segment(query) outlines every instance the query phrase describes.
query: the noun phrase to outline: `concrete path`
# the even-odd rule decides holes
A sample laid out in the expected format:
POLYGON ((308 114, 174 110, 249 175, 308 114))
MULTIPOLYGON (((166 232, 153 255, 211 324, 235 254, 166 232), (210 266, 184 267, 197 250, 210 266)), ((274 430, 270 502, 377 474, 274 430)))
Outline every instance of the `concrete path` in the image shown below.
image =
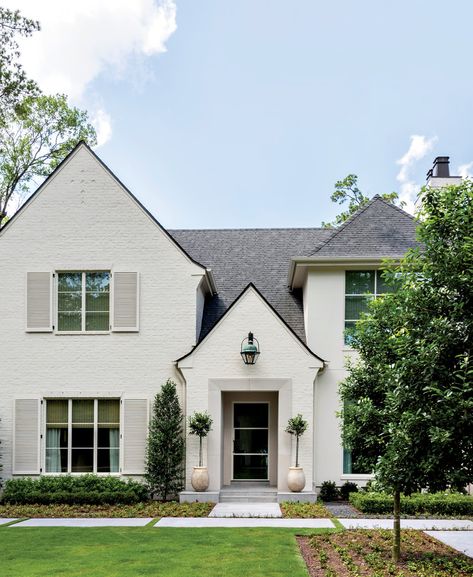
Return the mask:
POLYGON ((17 520, 16 518, 0 518, 0 526, 17 520))
POLYGON ((207 528, 221 527, 236 528, 266 527, 281 528, 335 528, 330 519, 296 519, 244 518, 179 518, 166 517, 159 520, 154 527, 207 528))
POLYGON ((241 518, 253 517, 254 518, 269 518, 267 517, 275 518, 282 517, 282 513, 278 503, 218 503, 209 514, 209 517, 230 518, 236 517, 241 518))
MULTIPOLYGON (((426 519, 401 519, 401 529, 433 530, 451 530, 456 529, 473 530, 473 522, 468 520, 426 519)), ((345 528, 351 529, 355 529, 359 528, 364 529, 393 529, 393 519, 338 519, 345 528)))
POLYGON ((38 518, 36 519, 30 519, 11 526, 14 527, 141 527, 146 525, 154 519, 150 518, 61 518, 38 518))
POLYGON ((429 535, 449 546, 473 558, 473 531, 424 531, 429 535))

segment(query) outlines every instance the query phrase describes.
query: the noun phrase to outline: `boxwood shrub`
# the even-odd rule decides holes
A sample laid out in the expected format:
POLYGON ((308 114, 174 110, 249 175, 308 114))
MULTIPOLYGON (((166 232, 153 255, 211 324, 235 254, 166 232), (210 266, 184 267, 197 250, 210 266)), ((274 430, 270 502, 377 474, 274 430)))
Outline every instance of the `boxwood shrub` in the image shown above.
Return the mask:
MULTIPOLYGON (((422 515, 426 514, 452 516, 468 516, 473 514, 473 497, 468 495, 440 493, 431 494, 417 493, 410 496, 401 496, 401 513, 408 515, 422 515)), ((392 514, 393 510, 393 498, 390 494, 370 492, 366 493, 360 492, 355 493, 350 493, 349 500, 352 505, 363 513, 374 514, 392 514)))
POLYGON ((3 503, 18 504, 131 504, 147 500, 149 495, 146 486, 139 482, 130 480, 126 481, 117 477, 101 477, 96 475, 88 474, 79 476, 43 476, 36 479, 26 478, 6 480, 4 489, 1 499, 3 503))

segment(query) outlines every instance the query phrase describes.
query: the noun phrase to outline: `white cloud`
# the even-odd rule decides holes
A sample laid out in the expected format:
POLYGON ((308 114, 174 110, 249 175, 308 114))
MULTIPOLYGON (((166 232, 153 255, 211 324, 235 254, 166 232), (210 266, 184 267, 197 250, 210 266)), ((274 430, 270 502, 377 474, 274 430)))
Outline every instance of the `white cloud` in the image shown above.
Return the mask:
POLYGON ((458 174, 463 178, 472 178, 473 176, 473 160, 472 162, 458 166, 458 174))
POLYGON ((400 185, 400 199, 406 203, 405 209, 410 212, 414 212, 417 196, 421 187, 415 180, 412 174, 415 164, 420 160, 425 157, 427 153, 431 151, 438 137, 427 138, 421 135, 411 135, 409 148, 405 154, 395 162, 401 167, 396 177, 400 185))
POLYGON ((101 146, 110 140, 112 133, 112 124, 110 116, 103 108, 97 108, 92 116, 91 121, 94 126, 96 130, 97 136, 97 147, 101 146))
MULTIPOLYGON (((82 0, 78 2, 68 2, 64 0, 3 0, 2 5, 12 9, 19 9, 23 15, 40 21, 41 31, 21 42, 22 62, 28 74, 36 80, 46 93, 66 93, 74 104, 86 106, 91 83, 101 75, 108 74, 122 80, 133 79, 134 70, 139 70, 146 58, 166 51, 166 43, 176 29, 176 5, 174 0, 82 0)), ((105 110, 91 110, 91 116, 99 119, 101 123, 100 129, 105 135, 105 110)), ((108 124, 111 128, 111 121, 109 116, 108 124)))

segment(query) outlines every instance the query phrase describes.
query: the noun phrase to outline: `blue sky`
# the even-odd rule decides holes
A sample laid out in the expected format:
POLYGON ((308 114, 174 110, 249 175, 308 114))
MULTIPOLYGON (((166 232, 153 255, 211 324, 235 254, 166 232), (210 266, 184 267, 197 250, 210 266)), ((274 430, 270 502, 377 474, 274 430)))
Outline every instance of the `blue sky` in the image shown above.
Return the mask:
POLYGON ((6 4, 40 20, 44 29, 22 45, 25 66, 45 90, 66 91, 74 103, 89 110, 100 131, 101 146, 95 151, 167 228, 282 227, 311 227, 333 218, 340 209, 329 201, 334 182, 350 173, 358 174, 360 188, 369 195, 397 190, 407 199, 413 199, 436 155, 450 155, 452 172, 473 173, 472 124, 471 26, 473 3, 465 1, 400 0, 393 2, 340 0, 331 2, 262 0, 162 0, 83 0, 80 6, 54 0, 6 0, 6 4))

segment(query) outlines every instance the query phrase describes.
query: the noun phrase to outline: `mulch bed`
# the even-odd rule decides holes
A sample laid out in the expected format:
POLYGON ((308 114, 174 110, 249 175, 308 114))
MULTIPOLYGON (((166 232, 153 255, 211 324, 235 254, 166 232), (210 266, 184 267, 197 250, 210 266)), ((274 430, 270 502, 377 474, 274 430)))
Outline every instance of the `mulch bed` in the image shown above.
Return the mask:
POLYGON ((310 577, 473 577, 473 560, 419 531, 408 530, 402 531, 401 544, 402 558, 400 564, 396 566, 391 560, 392 531, 382 530, 349 530, 341 532, 321 535, 297 537, 301 553, 306 563, 310 577))

